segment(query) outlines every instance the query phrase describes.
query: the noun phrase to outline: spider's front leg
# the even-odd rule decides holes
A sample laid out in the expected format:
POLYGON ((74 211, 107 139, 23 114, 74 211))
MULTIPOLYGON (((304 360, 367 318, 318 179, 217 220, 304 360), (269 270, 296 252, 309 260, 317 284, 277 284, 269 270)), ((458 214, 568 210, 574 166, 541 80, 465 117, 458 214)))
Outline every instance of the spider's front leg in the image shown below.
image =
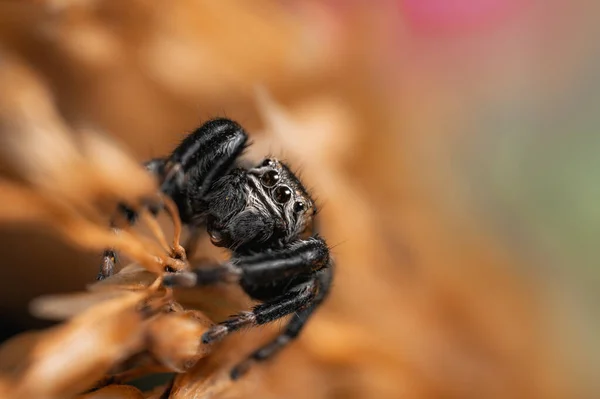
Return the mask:
POLYGON ((208 121, 185 138, 166 161, 161 182, 161 191, 166 194, 172 196, 187 189, 187 182, 194 183, 194 195, 198 198, 205 197, 212 183, 228 171, 244 150, 248 139, 247 134, 241 126, 235 122, 224 118, 208 121))
POLYGON ((297 241, 287 248, 282 250, 240 257, 217 267, 198 269, 192 271, 166 275, 163 282, 167 285, 198 286, 213 284, 219 282, 239 282, 251 295, 253 290, 279 283, 284 285, 289 282, 300 281, 296 285, 292 285, 286 292, 257 306, 251 311, 242 312, 212 327, 202 337, 203 344, 220 340, 230 333, 246 326, 259 325, 268 323, 290 314, 294 313, 285 330, 273 341, 256 351, 246 360, 234 368, 231 373, 232 378, 237 378, 246 371, 251 362, 265 360, 277 352, 297 336, 310 316, 326 297, 330 287, 333 271, 328 248, 324 240, 318 237, 313 237, 306 240, 297 241))
MULTIPOLYGON (((207 193, 212 183, 231 168, 244 149, 248 139, 247 134, 240 125, 228 119, 222 118, 208 121, 186 137, 169 157, 154 159, 145 163, 146 169, 158 178, 161 191, 174 200, 183 223, 189 223, 193 212, 190 208, 188 188, 193 189, 194 198, 203 198, 207 193)), ((116 261, 116 250, 108 249, 104 252, 102 264, 98 278, 100 280, 112 275, 116 261)), ((129 224, 135 223, 137 214, 125 205, 121 205, 119 212, 125 216, 129 224)), ((150 210, 156 214, 160 209, 154 203, 150 210)))

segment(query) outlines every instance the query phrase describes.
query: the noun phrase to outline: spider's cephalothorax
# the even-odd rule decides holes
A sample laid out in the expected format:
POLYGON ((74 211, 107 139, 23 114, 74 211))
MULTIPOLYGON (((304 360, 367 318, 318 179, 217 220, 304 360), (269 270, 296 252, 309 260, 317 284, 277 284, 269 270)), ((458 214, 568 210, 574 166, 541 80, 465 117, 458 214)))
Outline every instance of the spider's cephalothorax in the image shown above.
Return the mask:
MULTIPOLYGON (((331 285, 333 266, 325 241, 309 228, 316 213, 314 202, 299 180, 283 162, 270 158, 253 167, 244 166, 239 160, 247 144, 247 133, 236 123, 227 119, 216 119, 206 123, 185 138, 169 157, 146 162, 147 169, 159 178, 161 190, 175 201, 183 222, 193 231, 206 227, 212 244, 232 250, 232 258, 224 263, 166 275, 163 282, 168 285, 199 286, 222 282, 240 284, 251 298, 263 302, 249 311, 245 311, 218 324, 207 331, 202 338, 203 343, 214 342, 245 326, 264 324, 293 313, 287 326, 275 340, 256 351, 231 371, 232 378, 238 378, 252 362, 267 359, 296 337, 312 313, 324 300, 331 285)), ((100 279, 110 275, 114 266, 114 251, 105 251, 100 279)))
POLYGON ((206 219, 209 236, 214 245, 230 248, 237 253, 259 251, 271 248, 281 248, 298 237, 306 228, 314 213, 314 209, 312 201, 300 183, 284 164, 274 159, 266 159, 263 163, 251 169, 237 168, 218 180, 212 185, 210 193, 196 203, 193 209, 196 220, 206 219))

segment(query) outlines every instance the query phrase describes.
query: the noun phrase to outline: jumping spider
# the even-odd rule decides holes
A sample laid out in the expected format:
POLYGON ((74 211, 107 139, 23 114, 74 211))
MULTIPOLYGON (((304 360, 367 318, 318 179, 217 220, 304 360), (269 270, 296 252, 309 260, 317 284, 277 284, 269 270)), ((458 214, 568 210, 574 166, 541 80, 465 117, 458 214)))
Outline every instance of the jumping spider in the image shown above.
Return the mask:
MULTIPOLYGON (((290 314, 294 314, 286 327, 276 339, 257 350, 230 371, 233 380, 242 375, 252 362, 266 360, 279 351, 297 336, 311 315, 324 300, 330 288, 333 274, 333 264, 326 242, 314 232, 307 234, 317 210, 314 202, 299 180, 284 163, 276 159, 266 159, 256 166, 243 166, 239 159, 247 146, 248 136, 241 126, 229 119, 216 119, 207 122, 185 138, 169 157, 150 160, 144 164, 159 179, 161 191, 173 199, 178 208, 182 222, 192 230, 205 227, 213 244, 231 250, 232 255, 229 261, 209 267, 196 268, 191 271, 166 274, 162 283, 173 286, 202 286, 221 282, 239 284, 251 298, 262 302, 251 310, 242 312, 210 328, 201 338, 203 343, 212 343, 243 327, 268 323, 290 314)), ((108 250, 104 253, 103 266, 98 279, 111 275, 115 262, 115 251, 108 250)), ((128 210, 131 223, 136 215, 128 210)))

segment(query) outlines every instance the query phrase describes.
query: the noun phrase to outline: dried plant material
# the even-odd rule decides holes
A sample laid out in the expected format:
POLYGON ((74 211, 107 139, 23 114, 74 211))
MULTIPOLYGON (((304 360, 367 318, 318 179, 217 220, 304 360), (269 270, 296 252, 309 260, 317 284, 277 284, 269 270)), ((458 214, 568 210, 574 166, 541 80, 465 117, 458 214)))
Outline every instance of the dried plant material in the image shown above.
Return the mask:
MULTIPOLYGON (((0 219, 7 221, 31 221, 42 222, 52 227, 72 242, 85 248, 100 251, 108 247, 117 249, 137 260, 149 269, 160 274, 164 271, 164 266, 169 266, 174 270, 184 270, 187 266, 181 259, 186 259, 183 249, 179 243, 174 243, 174 249, 164 250, 153 242, 146 238, 127 231, 121 230, 116 233, 108 228, 108 217, 101 218, 99 223, 95 220, 89 220, 68 202, 68 198, 55 198, 49 197, 31 188, 6 181, 0 181, 0 186, 4 188, 9 200, 0 204, 0 219), (174 259, 169 256, 173 253, 179 254, 180 259, 174 259)), ((182 226, 177 224, 178 230, 182 226)), ((176 239, 180 238, 177 232, 176 239)), ((174 218, 178 217, 175 212, 174 218)))
MULTIPOLYGON (((243 378, 233 381, 230 377, 231 368, 238 363, 259 346, 276 336, 278 329, 273 326, 263 326, 238 333, 231 336, 212 351, 210 355, 200 361, 185 373, 177 375, 171 389, 169 399, 199 399, 218 398, 229 399, 264 395, 264 397, 277 397, 276 393, 269 393, 274 380, 280 381, 283 385, 287 385, 287 379, 277 374, 277 367, 290 363, 281 360, 281 355, 288 360, 292 359, 292 365, 295 365, 294 356, 288 357, 284 353, 268 362, 253 364, 251 369, 243 378)), ((303 380, 303 374, 294 374, 294 380, 303 380)), ((298 352, 291 347, 284 352, 294 351, 297 355, 303 351, 298 352)), ((278 392, 276 387, 273 392, 278 392)))
POLYGON ((180 259, 186 260, 185 250, 181 244, 180 246, 182 229, 182 224, 177 207, 172 199, 166 196, 167 195, 160 194, 161 199, 163 204, 173 223, 174 228, 173 239, 173 244, 172 249, 173 255, 180 259))
POLYGON ((319 27, 312 21, 305 21, 305 26, 299 18, 291 18, 286 9, 272 2, 262 1, 250 5, 243 2, 219 3, 185 1, 175 5, 159 5, 153 12, 162 14, 162 18, 155 20, 162 35, 148 35, 140 50, 142 64, 145 72, 163 87, 171 92, 194 98, 200 93, 208 97, 219 98, 229 91, 248 90, 254 81, 272 81, 269 71, 276 69, 298 79, 314 73, 324 67, 323 61, 332 55, 327 46, 327 39, 331 37, 325 29, 318 35, 319 27), (247 47, 242 45, 234 31, 237 26, 244 26, 247 40, 261 45, 247 47), (220 36, 218 45, 203 38, 220 36), (215 23, 221 15, 228 15, 228 19, 215 23), (204 70, 204 77, 197 73, 204 70))
MULTIPOLYGON (((156 197, 157 187, 150 175, 112 142, 96 133, 84 132, 78 144, 54 108, 50 94, 35 74, 17 62, 9 58, 0 65, 0 79, 9 94, 0 98, 0 128, 4 133, 1 137, 4 142, 2 149, 28 184, 19 187, 18 183, 2 182, 11 200, 2 202, 0 213, 13 221, 20 216, 28 220, 37 219, 52 226, 73 242, 89 249, 100 250, 111 247, 124 252, 154 272, 161 274, 166 264, 177 271, 186 267, 182 262, 172 258, 157 245, 148 240, 125 231, 119 231, 116 235, 107 228, 113 212, 121 202, 137 206, 145 200, 156 197)), ((167 208, 175 221, 178 241, 181 226, 174 206, 168 204, 167 208)), ((177 241, 173 249, 181 254, 181 247, 177 241)))
POLYGON ((87 394, 78 396, 77 395, 76 399, 143 399, 144 397, 141 391, 134 387, 126 385, 110 385, 87 394))
MULTIPOLYGON (((8 387, 12 387, 12 380, 21 373, 23 368, 25 359, 29 357, 31 351, 43 335, 43 331, 30 331, 18 335, 4 342, 0 347, 0 384, 8 387)), ((4 395, 3 398, 8 396, 4 395)))
POLYGON ((35 194, 30 188, 15 184, 6 180, 0 179, 0 190, 5 201, 0 202, 0 220, 10 223, 19 222, 26 222, 42 221, 50 219, 47 207, 47 201, 40 196, 35 194))
POLYGON ((115 299, 126 296, 132 291, 145 295, 146 311, 159 309, 164 304, 172 302, 172 290, 161 288, 160 283, 160 278, 146 269, 136 264, 131 264, 104 280, 98 281, 88 286, 88 292, 82 292, 67 294, 48 295, 35 298, 30 304, 30 310, 36 317, 58 320, 64 320, 86 311, 90 308, 107 300, 115 299), (151 301, 155 301, 150 307, 151 301))
POLYGON ((199 338, 213 323, 201 313, 196 311, 180 311, 161 315, 154 320, 149 327, 149 341, 150 352, 158 361, 161 364, 176 372, 184 372, 194 365, 199 359, 208 353, 207 347, 202 344, 199 338))
MULTIPOLYGON (((147 296, 143 293, 128 293, 118 298, 108 300, 94 306, 84 313, 77 316, 67 323, 38 334, 29 344, 28 355, 19 359, 21 363, 16 369, 20 371, 10 377, 11 382, 10 398, 63 398, 81 392, 103 376, 115 364, 143 347, 144 337, 142 325, 145 317, 138 307, 141 301, 147 296), (70 367, 74 363, 78 367, 70 367)), ((3 356, 2 363, 15 360, 3 356)), ((22 342, 13 341, 12 345, 24 346, 22 342)), ((7 376, 0 376, 3 381, 7 376)))
POLYGON ((136 205, 140 198, 153 196, 157 189, 154 181, 143 169, 111 141, 94 132, 88 131, 81 134, 79 143, 59 116, 54 106, 51 94, 33 72, 9 58, 0 65, 0 84, 6 92, 0 99, 0 128, 4 133, 1 137, 3 143, 2 150, 22 176, 42 194, 64 201, 84 211, 86 215, 99 217, 90 205, 101 204, 102 199, 111 198, 109 204, 113 210, 117 200, 136 205))
POLYGON ((140 204, 140 199, 154 198, 158 192, 156 183, 150 174, 128 154, 121 148, 116 145, 114 140, 110 139, 106 136, 93 131, 84 131, 81 136, 81 152, 92 171, 96 187, 89 190, 98 198, 107 197, 111 199, 118 199, 124 203, 136 206, 140 204))
POLYGON ((181 261, 171 258, 155 243, 144 237, 122 230, 116 234, 105 225, 92 222, 87 219, 74 208, 62 201, 55 201, 30 188, 19 186, 14 183, 0 181, 0 186, 4 187, 13 202, 0 202, 0 218, 6 221, 33 221, 46 224, 52 228, 73 244, 96 251, 101 251, 107 248, 114 248, 136 260, 150 270, 159 274, 164 273, 164 265, 169 265, 175 270, 185 269, 185 265, 181 261))
POLYGON ((145 268, 135 263, 123 267, 120 271, 105 279, 89 285, 87 289, 91 291, 106 291, 113 292, 117 289, 128 290, 146 290, 150 285, 156 281, 156 274, 149 271, 145 268))
POLYGON ((186 374, 177 377, 171 390, 169 398, 174 399, 189 399, 193 398, 206 399, 213 397, 221 397, 236 384, 230 380, 229 373, 229 368, 225 368, 222 364, 207 363, 196 367, 186 374))
POLYGON ((142 209, 139 213, 139 219, 145 223, 149 228, 152 233, 155 237, 165 252, 169 252, 172 250, 158 222, 154 216, 146 209, 142 209))
POLYGON ((287 109, 274 98, 267 88, 258 85, 255 89, 255 99, 257 108, 264 123, 269 140, 264 142, 270 146, 278 145, 285 155, 306 168, 313 168, 318 169, 320 173, 332 171, 342 165, 356 140, 355 122, 346 106, 337 98, 323 96, 311 99, 291 109, 287 109), (311 158, 304 157, 307 152, 311 152, 311 158))
MULTIPOLYGON (((198 311, 184 311, 170 296, 170 290, 157 290, 152 285, 141 291, 130 292, 113 284, 113 291, 104 290, 96 292, 52 296, 39 298, 32 306, 36 313, 44 317, 63 318, 73 318, 65 324, 43 332, 21 335, 0 347, 0 382, 10 381, 11 388, 6 397, 23 398, 59 398, 68 397, 91 387, 106 384, 123 383, 132 378, 159 371, 184 372, 209 352, 208 348, 202 345, 199 338, 212 322, 198 311), (135 369, 116 375, 108 375, 109 371, 133 354, 148 352, 155 363, 148 366, 141 364, 135 369), (168 312, 154 317, 149 316, 163 311, 168 312), (36 380, 43 383, 37 385, 32 382, 36 380), (78 364, 73 369, 70 364, 78 364)), ((106 390, 107 395, 114 391, 106 390)))
POLYGON ((30 310, 31 314, 39 318, 53 320, 65 320, 70 318, 87 310, 91 307, 105 301, 118 298, 122 296, 127 295, 127 291, 110 290, 112 291, 102 291, 95 293, 80 293, 56 295, 51 295, 35 298, 30 305, 30 310))
POLYGON ((146 354, 136 356, 136 360, 138 360, 134 367, 121 372, 113 373, 107 375, 96 383, 95 387, 92 388, 88 391, 91 392, 101 388, 113 385, 123 385, 135 379, 156 373, 167 373, 173 371, 165 366, 157 364, 154 360, 149 358, 146 354))
MULTIPOLYGON (((0 105, 0 118, 5 150, 21 180, 0 180, 9 201, 0 203, 0 220, 33 221, 47 224, 72 242, 85 248, 100 251, 108 247, 122 252, 138 262, 108 279, 90 286, 90 292, 39 297, 30 306, 34 315, 67 322, 48 330, 15 338, 0 349, 3 353, 0 380, 4 396, 14 398, 61 398, 75 395, 93 386, 122 362, 136 354, 149 353, 162 369, 182 372, 207 353, 198 339, 212 322, 198 312, 185 312, 172 298, 172 290, 162 288, 160 277, 166 265, 177 271, 188 267, 183 247, 179 244, 181 225, 176 208, 169 198, 159 198, 156 184, 147 172, 107 138, 96 133, 84 132, 76 139, 58 115, 47 90, 34 74, 16 62, 12 61, 0 67, 0 80, 7 84, 11 96, 2 98, 0 105), (174 239, 171 247, 154 217, 142 210, 142 221, 147 224, 158 243, 128 229, 113 230, 108 225, 118 204, 124 202, 135 207, 140 206, 150 199, 161 200, 174 224, 174 239), (151 317, 163 311, 169 314, 151 317)), ((129 397, 142 394, 122 387, 111 387, 88 394, 92 397, 118 395, 129 397)))

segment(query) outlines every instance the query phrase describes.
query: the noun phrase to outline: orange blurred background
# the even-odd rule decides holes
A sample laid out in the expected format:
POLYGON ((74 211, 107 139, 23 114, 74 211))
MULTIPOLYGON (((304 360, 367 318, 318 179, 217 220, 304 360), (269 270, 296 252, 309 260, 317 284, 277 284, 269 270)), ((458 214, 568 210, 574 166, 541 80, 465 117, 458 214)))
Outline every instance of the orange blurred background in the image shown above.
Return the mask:
MULTIPOLYGON (((600 3, 581 1, 490 0, 304 1, 164 1, 42 0, 0 3, 0 68, 4 57, 16 58, 35 70, 52 91, 61 114, 74 129, 95 128, 117 139, 140 161, 169 152, 185 134, 208 118, 227 115, 246 127, 255 143, 247 156, 256 159, 273 152, 300 170, 322 205, 323 234, 333 248, 338 270, 331 298, 303 332, 301 339, 264 369, 270 377, 246 397, 327 398, 586 398, 600 394, 597 377, 599 347, 596 343, 600 251, 595 241, 600 234, 599 129, 600 3)), ((0 295, 3 337, 46 324, 28 315, 28 302, 40 294, 79 290, 95 278, 101 256, 71 247, 38 226, 2 226, 0 252, 3 261, 0 295)))

